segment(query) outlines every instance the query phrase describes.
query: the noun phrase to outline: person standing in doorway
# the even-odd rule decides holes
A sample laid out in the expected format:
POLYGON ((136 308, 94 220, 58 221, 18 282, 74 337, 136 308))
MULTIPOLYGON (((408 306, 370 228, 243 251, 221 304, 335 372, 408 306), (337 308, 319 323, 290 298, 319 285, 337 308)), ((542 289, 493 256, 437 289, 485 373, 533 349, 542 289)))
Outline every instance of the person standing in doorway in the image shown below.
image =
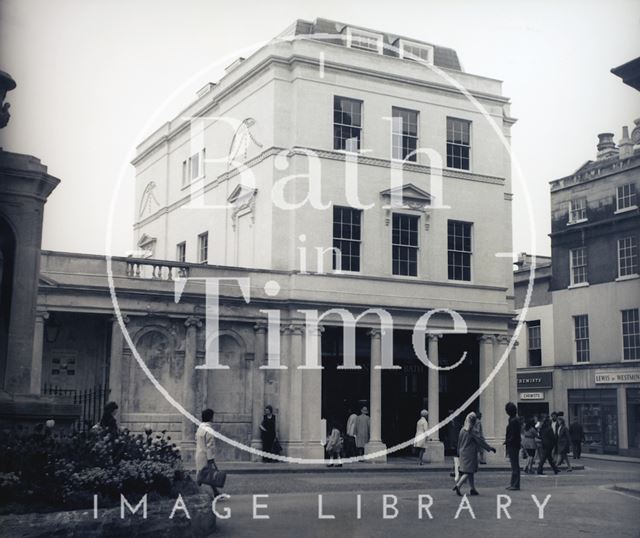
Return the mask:
MULTIPOLYGON (((476 422, 475 429, 479 436, 483 437, 483 429, 481 419, 482 421, 482 413, 478 411, 476 415, 477 417, 476 422)), ((478 460, 480 464, 486 464, 486 459, 485 452, 483 448, 479 448, 478 456, 478 460)))
MULTIPOLYGON (((263 415, 263 419, 260 426, 260 431, 263 451, 269 453, 273 453, 273 445, 276 438, 276 417, 273 412, 273 408, 270 404, 265 407, 265 414, 263 415)), ((266 462, 273 462, 277 461, 264 456, 261 461, 266 462)))
POLYGON ((350 407, 349 412, 349 416, 346 424, 345 435, 345 455, 349 458, 353 457, 357 455, 355 435, 356 424, 357 414, 350 407))
POLYGON ((577 416, 575 416, 569 428, 569 432, 572 444, 573 458, 576 459, 580 459, 581 454, 582 444, 584 441, 584 435, 583 428, 579 421, 577 416))
POLYGON ((555 474, 559 474, 559 470, 553 458, 553 451, 556 444, 556 439, 550 419, 545 417, 540 429, 540 436, 542 440, 542 456, 539 461, 537 473, 539 475, 543 475, 543 466, 546 461, 548 461, 555 474))
POLYGON ((512 491, 516 491, 520 490, 520 467, 519 458, 521 447, 521 426, 520 421, 517 415, 517 406, 512 402, 508 402, 505 406, 505 411, 509 418, 505 435, 505 444, 507 455, 509 459, 511 467, 511 478, 510 485, 506 489, 512 491))
POLYGON ((471 490, 469 495, 479 495, 475 487, 474 475, 478 470, 478 448, 482 447, 486 450, 496 452, 495 448, 488 445, 484 438, 479 436, 474 428, 476 420, 476 414, 472 412, 467 415, 464 425, 459 434, 459 439, 457 448, 459 459, 459 468, 460 476, 453 489, 458 496, 462 496, 460 488, 468 479, 471 490))
POLYGON ((416 432, 414 440, 414 446, 418 452, 418 465, 423 465, 424 455, 428 440, 427 434, 428 428, 428 423, 427 419, 428 415, 428 410, 423 409, 420 414, 421 415, 416 425, 416 432))
POLYGON ((362 406, 360 415, 356 418, 355 427, 355 437, 357 453, 358 457, 364 455, 364 449, 370 438, 370 419, 368 415, 368 410, 366 406, 362 406))

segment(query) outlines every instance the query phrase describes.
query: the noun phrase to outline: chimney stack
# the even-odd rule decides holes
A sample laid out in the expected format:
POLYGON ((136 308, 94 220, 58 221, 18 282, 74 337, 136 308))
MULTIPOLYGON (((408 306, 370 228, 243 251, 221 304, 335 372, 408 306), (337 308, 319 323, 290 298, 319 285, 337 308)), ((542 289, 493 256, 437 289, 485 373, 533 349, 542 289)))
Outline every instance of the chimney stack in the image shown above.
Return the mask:
POLYGON ((618 150, 613 140, 614 134, 612 133, 602 133, 597 135, 599 140, 597 147, 597 160, 602 160, 610 158, 618 155, 618 150))
POLYGON ((623 126, 622 131, 622 137, 619 142, 619 155, 620 159, 624 159, 633 156, 633 143, 629 137, 629 133, 628 126, 623 126))

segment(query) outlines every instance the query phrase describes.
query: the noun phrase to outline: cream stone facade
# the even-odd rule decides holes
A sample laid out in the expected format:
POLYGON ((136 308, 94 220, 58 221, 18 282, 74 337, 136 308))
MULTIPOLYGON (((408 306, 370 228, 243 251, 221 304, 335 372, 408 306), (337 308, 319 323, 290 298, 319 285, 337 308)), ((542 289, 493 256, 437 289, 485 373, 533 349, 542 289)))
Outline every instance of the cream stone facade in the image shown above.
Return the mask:
MULTIPOLYGON (((120 423, 136 431, 165 428, 180 442, 188 459, 192 453, 194 426, 158 390, 140 368, 131 344, 158 383, 185 409, 197 417, 204 406, 214 408, 219 431, 239 445, 219 442, 220 459, 249 459, 241 445, 261 448, 259 426, 265 405, 272 404, 278 418, 278 436, 288 457, 322 458, 323 419, 344 427, 349 410, 369 406, 372 436, 364 451, 367 455, 412 440, 421 408, 427 408, 432 426, 459 408, 482 410, 485 436, 499 446, 506 424, 504 405, 515 392, 515 356, 513 352, 478 399, 471 397, 509 348, 513 314, 513 284, 510 258, 498 254, 511 252, 511 178, 508 146, 513 119, 499 81, 463 72, 453 50, 375 31, 374 50, 355 49, 353 38, 365 33, 357 27, 322 19, 297 22, 277 39, 229 67, 223 79, 204 87, 190 106, 140 143, 135 159, 135 256, 112 260, 115 288, 127 335, 114 317, 103 257, 43 252, 38 308, 43 318, 35 328, 43 345, 34 348, 34 364, 42 364, 42 385, 31 387, 35 394, 52 383, 73 389, 99 381, 120 405, 120 423), (358 213, 357 268, 335 267, 331 249, 337 242, 336 208, 350 208, 346 182, 357 172, 359 202, 372 206, 358 213), (377 314, 363 314, 356 329, 355 358, 360 370, 343 370, 343 321, 335 313, 322 319, 317 335, 306 329, 304 310, 317 310, 320 315, 332 309, 346 309, 356 317, 371 309, 385 309, 393 318, 393 330, 384 332, 377 314), (392 158, 392 117, 398 108, 416 115, 416 147, 429 149, 412 161, 392 158), (360 103, 359 152, 336 147, 335 98, 346 98, 360 103), (206 340, 205 278, 227 278, 220 288, 220 331, 213 343, 206 340), (431 361, 444 368, 466 357, 454 370, 430 370, 415 354, 410 337, 418 319, 434 309, 424 347, 431 361), (291 210, 273 201, 282 186, 287 202, 302 202, 310 188, 317 188, 326 209, 317 209, 308 203, 291 210), (424 51, 433 68, 400 56, 402 38, 424 51), (202 369, 209 348, 217 343, 225 370, 202 369), (279 341, 282 370, 265 370, 272 341, 279 341), (392 334, 394 370, 380 369, 384 343, 392 334), (451 316, 443 309, 455 310, 466 322, 466 333, 455 332, 451 316), (447 159, 457 143, 468 156, 468 166, 447 159), (280 331, 267 330, 267 310, 280 312, 280 331), (298 369, 315 356, 322 369, 298 369), (453 125, 466 131, 467 136, 452 134, 453 125), (244 294, 238 279, 249 279, 244 294), (391 182, 402 171, 402 185, 391 182), (403 204, 391 203, 401 191, 403 204), (92 366, 80 376, 82 362, 92 366), (189 279, 178 300, 175 293, 189 279)), ((450 444, 445 427, 429 442, 428 458, 441 462, 450 444)))

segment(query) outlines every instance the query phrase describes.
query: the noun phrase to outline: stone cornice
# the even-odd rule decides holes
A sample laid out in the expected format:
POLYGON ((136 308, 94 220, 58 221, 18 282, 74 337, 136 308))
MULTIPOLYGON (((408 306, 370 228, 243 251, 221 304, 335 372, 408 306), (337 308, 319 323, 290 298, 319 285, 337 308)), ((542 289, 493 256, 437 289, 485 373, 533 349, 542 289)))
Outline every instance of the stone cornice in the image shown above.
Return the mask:
MULTIPOLYGON (((153 214, 135 223, 133 227, 137 230, 176 209, 188 203, 191 198, 201 196, 214 189, 222 183, 240 174, 238 167, 221 174, 193 192, 190 192, 167 206, 161 208, 153 214)), ((287 157, 298 156, 308 157, 309 152, 312 152, 320 158, 337 161, 346 161, 346 152, 298 146, 288 149, 276 146, 271 146, 244 163, 245 168, 250 168, 257 165, 263 161, 282 152, 287 152, 287 157)), ((357 164, 387 168, 399 166, 406 172, 426 174, 431 174, 432 170, 430 166, 407 162, 399 163, 389 160, 358 154, 357 164)), ((469 181, 473 181, 503 186, 505 182, 504 178, 479 174, 446 168, 441 171, 444 178, 460 179, 469 181)))

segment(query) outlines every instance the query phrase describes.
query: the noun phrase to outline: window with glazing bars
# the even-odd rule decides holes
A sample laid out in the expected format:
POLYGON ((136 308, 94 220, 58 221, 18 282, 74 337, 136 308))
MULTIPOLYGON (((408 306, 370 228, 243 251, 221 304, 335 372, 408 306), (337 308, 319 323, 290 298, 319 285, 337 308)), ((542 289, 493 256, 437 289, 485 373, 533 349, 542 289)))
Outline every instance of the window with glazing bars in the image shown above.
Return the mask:
POLYGON ((541 358, 541 327, 540 320, 527 321, 528 339, 528 352, 529 366, 541 366, 542 363, 541 358))
POLYGON ((585 247, 579 247, 570 250, 570 279, 571 285, 574 285, 587 282, 587 256, 585 247))
POLYGON ((471 230, 472 224, 467 222, 448 220, 448 278, 452 280, 471 281, 471 263, 472 249, 471 230))
POLYGON ((453 118, 447 118, 447 167, 452 168, 470 170, 470 121, 453 118))
POLYGON ((417 158, 415 151, 418 146, 418 111, 393 107, 392 110, 392 157, 396 159, 416 162, 417 158))
POLYGON ((181 242, 176 245, 176 261, 183 263, 186 261, 186 242, 181 242))
POLYGON ((333 211, 333 269, 348 271, 360 271, 361 237, 361 210, 354 209, 349 207, 334 206, 333 211))
POLYGON ((640 310, 636 307, 635 309, 622 310, 623 355, 623 360, 640 360, 640 310))
POLYGON ((578 198, 570 201, 569 222, 576 222, 586 220, 587 216, 587 211, 586 198, 578 198))
POLYGON ((204 232, 198 236, 198 261, 201 263, 208 263, 208 232, 204 232))
POLYGON ((617 203, 617 210, 620 210, 635 206, 637 205, 636 194, 636 187, 634 183, 630 183, 617 187, 617 193, 616 197, 617 203))
POLYGON ((417 276, 418 244, 418 229, 419 217, 410 215, 394 213, 392 217, 392 272, 394 275, 417 276))
POLYGON ((582 315, 574 316, 574 336, 576 351, 576 362, 582 363, 590 361, 589 329, 588 320, 588 315, 582 315))
POLYGON ((362 101, 338 96, 334 96, 334 149, 355 152, 359 150, 361 146, 362 128, 362 101))
POLYGON ((630 236, 618 240, 618 276, 620 277, 638 274, 638 253, 637 240, 635 236, 630 236))

